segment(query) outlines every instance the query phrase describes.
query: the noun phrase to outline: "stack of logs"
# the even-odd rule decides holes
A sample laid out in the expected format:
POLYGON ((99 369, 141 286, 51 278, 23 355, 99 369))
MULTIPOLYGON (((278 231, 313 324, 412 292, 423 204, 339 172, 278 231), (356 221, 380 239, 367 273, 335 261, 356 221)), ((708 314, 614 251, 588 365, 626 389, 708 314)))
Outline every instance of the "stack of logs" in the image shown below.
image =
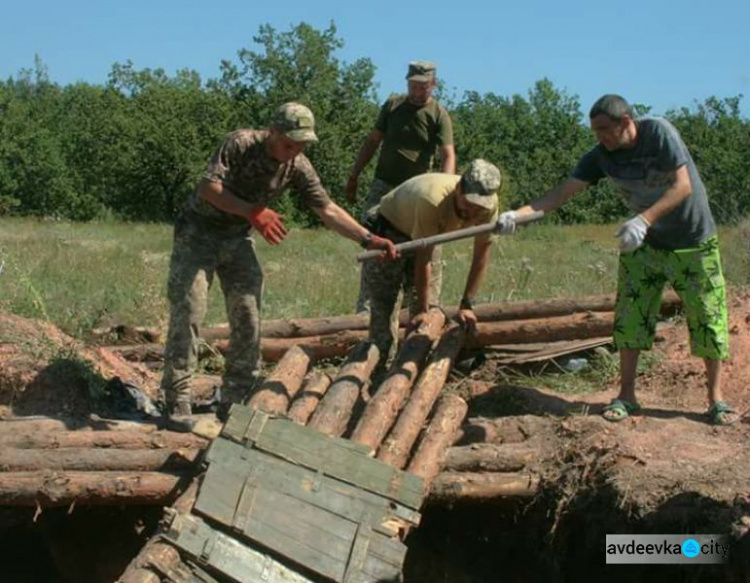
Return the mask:
MULTIPOLYGON (((475 309, 479 322, 476 332, 466 343, 470 347, 520 343, 535 343, 587 339, 611 335, 615 297, 612 293, 575 299, 506 302, 494 304, 480 304, 475 309)), ((368 319, 364 316, 340 316, 311 319, 274 320, 263 322, 261 349, 264 362, 276 362, 293 346, 304 348, 313 360, 345 356, 358 343, 367 338, 368 319)), ((122 328, 98 331, 97 336, 101 340, 114 337, 147 339, 153 342, 131 345, 107 347, 131 360, 158 363, 162 356, 164 346, 154 341, 162 337, 157 330, 122 328)), ((222 353, 227 349, 229 331, 226 325, 202 330, 202 338, 222 353)), ((665 313, 673 312, 681 304, 675 293, 669 293, 664 296, 662 307, 665 313)), ((455 316, 456 308, 446 309, 448 318, 455 316)), ((401 327, 407 324, 407 316, 404 312, 401 319, 401 327)))
MULTIPOLYGON (((366 343, 356 345, 334 380, 311 368, 314 362, 344 344, 311 340, 311 335, 295 338, 265 338, 266 353, 284 349, 284 355, 249 405, 284 415, 329 435, 348 438, 370 447, 377 458, 396 467, 428 477, 441 462, 439 453, 455 439, 449 430, 462 422, 467 405, 450 393, 437 400, 452 364, 462 346, 515 341, 537 342, 542 339, 583 338, 586 333, 597 336, 611 333, 612 317, 613 296, 597 296, 580 300, 554 300, 539 302, 518 302, 476 309, 480 319, 477 333, 469 339, 454 325, 444 326, 445 315, 434 311, 423 328, 407 337, 393 367, 377 390, 369 385, 378 350, 366 343), (436 401, 434 418, 416 455, 407 460, 436 401), (421 370, 433 345, 432 356, 421 370)), ((125 422, 90 424, 73 431, 63 421, 23 419, 0 421, 0 505, 59 506, 74 504, 163 504, 171 502, 196 473, 199 457, 209 441, 196 435, 161 431, 153 424, 125 422)), ((459 432, 463 443, 484 442, 450 448, 445 456, 443 472, 436 476, 427 499, 433 501, 513 495, 534 495, 538 481, 533 474, 521 473, 539 453, 530 443, 494 444, 521 439, 503 439, 502 421, 467 424, 459 432)), ((317 320, 328 327, 312 329, 302 321, 284 323, 286 333, 307 334, 359 319, 352 317, 317 320)), ((663 311, 672 311, 680 303, 673 294, 664 297, 663 311)), ((365 330, 349 330, 332 336, 362 338, 365 330)), ((275 325, 265 327, 266 333, 277 333, 275 325)))
MULTIPOLYGON (((290 348, 248 403, 249 407, 280 415, 332 437, 342 437, 367 446, 378 460, 422 477, 428 500, 434 502, 454 501, 460 498, 493 498, 505 496, 532 496, 538 488, 539 477, 522 469, 540 458, 528 449, 511 448, 504 453, 501 446, 451 447, 459 433, 468 408, 463 398, 451 393, 440 395, 455 360, 466 340, 466 331, 454 322, 446 324, 445 313, 432 309, 420 327, 406 337, 388 374, 370 397, 371 377, 380 357, 377 347, 367 342, 360 343, 351 351, 334 379, 318 371, 309 373, 313 359, 305 349, 295 346, 290 348)), ((179 552, 155 536, 131 563, 121 578, 121 583, 149 583, 166 570, 179 570, 182 565, 179 552)), ((173 506, 184 513, 191 509, 199 488, 199 477, 173 506)))

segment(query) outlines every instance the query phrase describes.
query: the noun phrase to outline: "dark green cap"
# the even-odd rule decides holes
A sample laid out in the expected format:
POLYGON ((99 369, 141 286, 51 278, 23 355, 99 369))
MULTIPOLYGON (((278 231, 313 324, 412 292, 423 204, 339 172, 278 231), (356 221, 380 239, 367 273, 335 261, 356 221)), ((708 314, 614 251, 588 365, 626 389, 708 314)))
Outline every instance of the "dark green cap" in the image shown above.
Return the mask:
POLYGON ((423 82, 435 81, 436 68, 434 63, 426 61, 414 61, 409 63, 408 72, 406 78, 408 80, 423 82))

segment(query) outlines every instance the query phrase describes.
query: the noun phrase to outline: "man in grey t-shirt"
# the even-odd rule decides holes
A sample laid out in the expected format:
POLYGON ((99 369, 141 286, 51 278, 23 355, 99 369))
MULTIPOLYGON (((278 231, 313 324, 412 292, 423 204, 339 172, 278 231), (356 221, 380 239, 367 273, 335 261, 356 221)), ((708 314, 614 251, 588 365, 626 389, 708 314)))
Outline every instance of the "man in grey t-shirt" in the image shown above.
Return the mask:
POLYGON ((617 300, 615 310, 614 341, 620 352, 621 386, 619 395, 603 411, 604 418, 611 421, 623 420, 640 409, 635 392, 636 369, 640 351, 652 346, 663 286, 669 282, 683 300, 691 341, 691 353, 703 358, 706 366, 709 409, 708 418, 713 424, 726 425, 739 418, 723 399, 721 385, 721 362, 728 358, 728 341, 726 297, 715 224, 709 208, 706 191, 692 159, 677 130, 664 118, 635 119, 630 105, 619 95, 605 95, 596 102, 590 112, 590 122, 599 144, 582 157, 571 176, 539 199, 515 211, 509 211, 500 215, 501 232, 513 232, 518 217, 537 210, 550 211, 559 207, 576 194, 605 177, 612 180, 635 216, 623 224, 616 235, 620 238, 620 252, 617 300))

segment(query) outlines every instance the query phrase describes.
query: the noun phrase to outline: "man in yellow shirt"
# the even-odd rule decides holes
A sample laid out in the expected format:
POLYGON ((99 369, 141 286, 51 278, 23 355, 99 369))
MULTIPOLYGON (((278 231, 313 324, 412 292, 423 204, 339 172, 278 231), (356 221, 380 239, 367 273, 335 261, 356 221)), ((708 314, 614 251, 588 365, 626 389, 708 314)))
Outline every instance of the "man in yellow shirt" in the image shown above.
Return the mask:
MULTIPOLYGON (((473 160, 462 176, 442 173, 428 173, 411 178, 384 196, 379 206, 374 208, 365 224, 374 233, 399 243, 496 221, 498 216, 498 200, 496 192, 501 183, 501 172, 493 165, 485 160, 473 160)), ((433 247, 428 247, 390 262, 368 261, 364 267, 364 281, 371 303, 370 338, 379 348, 383 357, 392 357, 397 344, 398 318, 404 293, 415 292, 415 299, 410 308, 413 325, 417 325, 437 299, 432 289, 433 269, 432 263, 433 247)), ((493 235, 486 233, 475 237, 473 255, 458 318, 464 324, 473 326, 476 321, 472 303, 486 272, 493 235)))

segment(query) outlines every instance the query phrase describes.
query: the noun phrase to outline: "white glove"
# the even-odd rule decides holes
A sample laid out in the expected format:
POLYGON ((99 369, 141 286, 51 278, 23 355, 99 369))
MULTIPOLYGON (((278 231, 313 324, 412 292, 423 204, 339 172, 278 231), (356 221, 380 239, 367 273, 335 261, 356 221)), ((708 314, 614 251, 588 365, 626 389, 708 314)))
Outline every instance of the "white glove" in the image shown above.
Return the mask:
POLYGON ((499 215, 496 224, 495 232, 499 234, 513 234, 516 229, 516 222, 518 218, 518 212, 512 210, 510 211, 506 211, 499 215))
POLYGON ((616 235, 620 240, 620 252, 625 253, 632 252, 638 248, 643 244, 648 228, 652 225, 639 214, 638 215, 622 224, 616 235))

